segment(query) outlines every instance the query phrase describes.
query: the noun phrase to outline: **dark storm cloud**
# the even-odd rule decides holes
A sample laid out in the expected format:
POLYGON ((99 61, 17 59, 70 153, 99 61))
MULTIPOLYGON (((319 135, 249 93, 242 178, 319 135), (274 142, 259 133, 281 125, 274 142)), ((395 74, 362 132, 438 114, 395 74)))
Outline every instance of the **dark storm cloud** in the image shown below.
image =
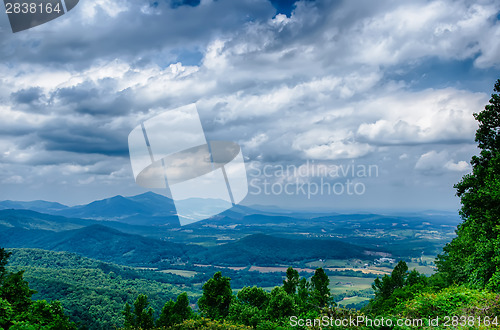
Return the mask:
MULTIPOLYGON (((182 6, 190 6, 195 7, 199 5, 200 4, 200 0, 171 0, 166 2, 169 2, 171 7, 174 8, 176 8, 182 6)), ((157 1, 156 3, 158 3, 157 1)))
POLYGON ((93 154, 98 154, 110 156, 115 156, 128 157, 128 147, 126 140, 128 134, 122 135, 115 132, 108 132, 104 130, 98 130, 86 127, 63 127, 49 131, 39 132, 38 136, 43 139, 46 150, 66 151, 70 151, 74 153, 93 154))
POLYGON ((13 98, 14 102, 21 104, 30 104, 40 100, 39 99, 43 96, 43 90, 39 87, 30 87, 32 88, 24 89, 20 90, 11 94, 12 98, 13 98))
MULTIPOLYGON (((54 99, 64 104, 67 111, 94 116, 106 116, 110 117, 118 115, 125 115, 131 111, 131 104, 133 104, 133 96, 131 90, 127 90, 116 92, 112 87, 106 87, 106 84, 97 84, 88 81, 71 87, 58 89, 52 96, 54 99)), ((114 83, 110 78, 109 83, 114 83)))
MULTIPOLYGON (((101 121, 95 120, 83 116, 79 118, 74 117, 70 119, 67 118, 53 119, 42 126, 38 127, 17 124, 15 127, 1 127, 1 132, 0 137, 8 138, 8 141, 15 146, 17 151, 13 156, 16 157, 20 150, 29 150, 30 153, 43 152, 65 152, 73 154, 91 155, 98 155, 114 157, 128 157, 128 151, 127 138, 128 134, 133 127, 124 126, 117 128, 109 127, 109 121, 105 120, 101 121)), ((35 158, 28 158, 26 162, 34 161, 33 165, 39 164, 39 160, 35 158)), ((58 158, 48 161, 52 164, 57 164, 58 158)))
MULTIPOLYGON (((273 16, 273 7, 266 1, 215 1, 203 6, 194 1, 158 1, 156 6, 147 1, 130 1, 110 2, 106 4, 96 4, 82 3, 66 17, 60 18, 49 24, 36 28, 42 30, 62 29, 66 32, 55 38, 48 37, 44 34, 34 33, 26 33, 21 36, 4 33, 0 36, 2 43, 0 53, 4 61, 59 64, 79 66, 87 64, 97 58, 103 59, 119 57, 133 62, 140 58, 148 58, 159 52, 166 54, 172 49, 191 49, 196 46, 203 45, 214 36, 224 34, 251 21, 260 21, 268 19, 273 16), (23 47, 23 52, 13 52, 12 49, 23 47), (103 6, 109 6, 108 13, 103 6)), ((173 55, 171 61, 176 60, 173 55)))
POLYGON ((84 118, 80 122, 76 121, 71 122, 62 120, 53 123, 36 132, 37 142, 42 144, 46 150, 63 151, 86 154, 98 154, 110 156, 128 157, 128 151, 127 138, 129 131, 129 127, 124 127, 119 130, 107 128, 103 123, 95 122, 86 122, 84 118))

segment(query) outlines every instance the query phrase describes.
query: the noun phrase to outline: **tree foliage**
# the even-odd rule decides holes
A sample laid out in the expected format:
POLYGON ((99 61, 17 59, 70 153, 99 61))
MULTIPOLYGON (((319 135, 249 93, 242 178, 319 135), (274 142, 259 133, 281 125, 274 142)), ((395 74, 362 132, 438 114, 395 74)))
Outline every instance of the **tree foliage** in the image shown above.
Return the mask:
POLYGON ((401 260, 394 268, 390 275, 385 275, 381 278, 376 278, 372 286, 375 294, 375 298, 371 300, 368 306, 366 306, 365 310, 375 314, 379 314, 393 311, 401 301, 406 301, 426 290, 430 290, 435 286, 434 281, 419 273, 415 270, 409 271, 406 262, 401 260))
POLYGON ((332 298, 330 294, 329 286, 329 282, 330 282, 328 277, 322 268, 317 268, 315 272, 311 279, 312 297, 313 301, 316 306, 320 308, 325 307, 329 307, 333 302, 332 298))
MULTIPOLYGON (((462 207, 460 213, 463 221, 457 228, 457 236, 443 248, 443 253, 438 257, 437 265, 440 272, 444 274, 449 284, 456 283, 467 283, 478 288, 488 288, 500 293, 500 96, 494 93, 483 111, 474 114, 474 118, 478 121, 479 127, 476 133, 475 140, 481 150, 479 156, 473 156, 471 161, 472 173, 465 175, 460 182, 454 185, 461 200, 462 207)), ((494 91, 500 94, 500 79, 495 84, 494 91)))
POLYGON ((69 321, 69 317, 65 314, 61 303, 57 301, 49 302, 44 300, 40 301, 34 301, 30 298, 37 292, 31 289, 23 277, 24 271, 14 272, 8 272, 5 267, 11 254, 0 247, 0 328, 13 329, 56 329, 65 330, 76 329, 75 323, 69 321))
POLYGON ((267 319, 266 312, 269 301, 270 295, 261 288, 253 287, 246 287, 239 291, 236 297, 232 299, 228 318, 231 321, 249 326, 255 327, 267 319))
POLYGON ((157 326, 162 326, 166 327, 181 323, 186 320, 193 318, 193 312, 189 304, 188 294, 185 292, 178 296, 176 301, 171 300, 166 303, 165 304, 162 309, 159 318, 156 322, 157 326))
POLYGON ((283 280, 283 287, 285 291, 289 294, 295 294, 299 283, 299 276, 300 278, 298 271, 294 269, 291 267, 289 267, 286 272, 286 280, 283 280))
POLYGON ((180 324, 175 325, 169 328, 171 330, 250 330, 253 328, 240 324, 234 323, 230 321, 224 320, 218 321, 205 318, 199 318, 197 319, 193 319, 187 320, 180 324))
POLYGON ((155 327, 154 315, 153 317, 154 312, 153 308, 149 306, 148 298, 145 294, 140 294, 134 303, 134 307, 133 311, 131 307, 127 302, 124 308, 123 314, 125 319, 125 328, 132 328, 151 329, 155 327))
POLYGON ((158 316, 165 302, 174 299, 185 290, 188 294, 192 304, 202 295, 191 287, 188 282, 178 282, 184 278, 170 274, 139 269, 107 263, 83 257, 73 253, 48 251, 36 249, 12 249, 12 255, 9 259, 9 269, 13 271, 26 270, 22 277, 30 283, 30 288, 36 289, 38 293, 33 296, 34 299, 57 300, 63 305, 71 320, 77 323, 80 327, 95 330, 105 330, 123 326, 124 322, 122 311, 127 301, 131 307, 140 293, 148 296, 149 305, 157 312, 154 316, 158 316), (182 288, 175 284, 185 284, 182 288))
POLYGON ((222 319, 228 315, 232 296, 232 290, 230 284, 230 277, 223 277, 220 271, 214 274, 213 278, 210 278, 203 286, 203 294, 198 301, 198 305, 202 313, 207 317, 213 319, 222 319))

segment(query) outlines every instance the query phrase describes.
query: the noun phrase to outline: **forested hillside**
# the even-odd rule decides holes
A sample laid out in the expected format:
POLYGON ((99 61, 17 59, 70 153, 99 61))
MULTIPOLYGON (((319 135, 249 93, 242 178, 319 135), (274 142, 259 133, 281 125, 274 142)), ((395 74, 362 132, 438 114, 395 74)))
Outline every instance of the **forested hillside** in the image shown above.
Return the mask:
POLYGON ((109 329, 123 322, 120 313, 125 303, 134 301, 139 294, 147 294, 153 307, 159 310, 164 301, 175 297, 183 291, 187 291, 191 300, 194 304, 199 296, 199 289, 190 290, 190 283, 186 278, 166 273, 154 272, 115 265, 82 257, 76 254, 64 252, 55 252, 33 249, 14 249, 9 260, 8 269, 13 272, 24 271, 24 278, 37 293, 33 295, 34 299, 44 299, 59 300, 72 321, 91 329, 109 329))
POLYGON ((304 240, 280 238, 262 234, 250 235, 240 240, 215 247, 209 249, 193 256, 193 261, 199 263, 203 263, 234 266, 245 266, 254 264, 265 265, 289 264, 295 261, 307 261, 316 260, 321 258, 330 259, 366 258, 371 254, 378 251, 351 244, 335 240, 304 240))

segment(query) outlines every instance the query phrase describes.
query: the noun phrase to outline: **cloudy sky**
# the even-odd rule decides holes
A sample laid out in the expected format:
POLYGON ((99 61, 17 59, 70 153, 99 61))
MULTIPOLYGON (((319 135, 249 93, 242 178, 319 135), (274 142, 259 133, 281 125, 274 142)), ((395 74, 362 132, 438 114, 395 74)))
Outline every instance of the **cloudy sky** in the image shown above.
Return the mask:
POLYGON ((477 150, 473 140, 477 126, 472 114, 483 109, 500 74, 500 3, 496 0, 468 1, 445 0, 437 1, 332 1, 200 0, 83 0, 65 16, 29 30, 12 34, 6 14, 0 16, 0 200, 50 200, 72 205, 118 195, 133 195, 147 191, 135 184, 130 163, 127 138, 131 130, 143 121, 172 108, 196 103, 207 140, 226 140, 240 143, 248 171, 249 194, 242 204, 271 204, 287 207, 317 207, 335 209, 433 209, 456 210, 460 206, 452 185, 470 170, 469 160, 477 150), (314 193, 319 183, 326 191, 314 193), (371 167, 371 175, 359 171, 371 167), (314 172, 321 167, 330 172, 314 172))

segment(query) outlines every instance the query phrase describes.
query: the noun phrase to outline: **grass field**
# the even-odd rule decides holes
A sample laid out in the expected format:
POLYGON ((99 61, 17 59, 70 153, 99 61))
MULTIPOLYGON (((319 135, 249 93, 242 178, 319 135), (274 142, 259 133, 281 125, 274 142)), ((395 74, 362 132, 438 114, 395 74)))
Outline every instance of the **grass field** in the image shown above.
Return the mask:
POLYGON ((343 299, 342 301, 338 302, 339 305, 344 306, 350 304, 356 304, 362 302, 369 301, 370 299, 368 298, 355 296, 353 297, 348 297, 343 299))
POLYGON ((421 266, 417 263, 409 262, 411 263, 407 263, 409 271, 415 269, 420 273, 427 275, 430 275, 434 273, 435 271, 433 267, 429 266, 421 266))
POLYGON ((332 294, 336 294, 343 293, 349 291, 358 291, 368 289, 370 289, 373 282, 374 278, 349 277, 349 276, 329 276, 330 282, 329 288, 331 289, 332 294))

